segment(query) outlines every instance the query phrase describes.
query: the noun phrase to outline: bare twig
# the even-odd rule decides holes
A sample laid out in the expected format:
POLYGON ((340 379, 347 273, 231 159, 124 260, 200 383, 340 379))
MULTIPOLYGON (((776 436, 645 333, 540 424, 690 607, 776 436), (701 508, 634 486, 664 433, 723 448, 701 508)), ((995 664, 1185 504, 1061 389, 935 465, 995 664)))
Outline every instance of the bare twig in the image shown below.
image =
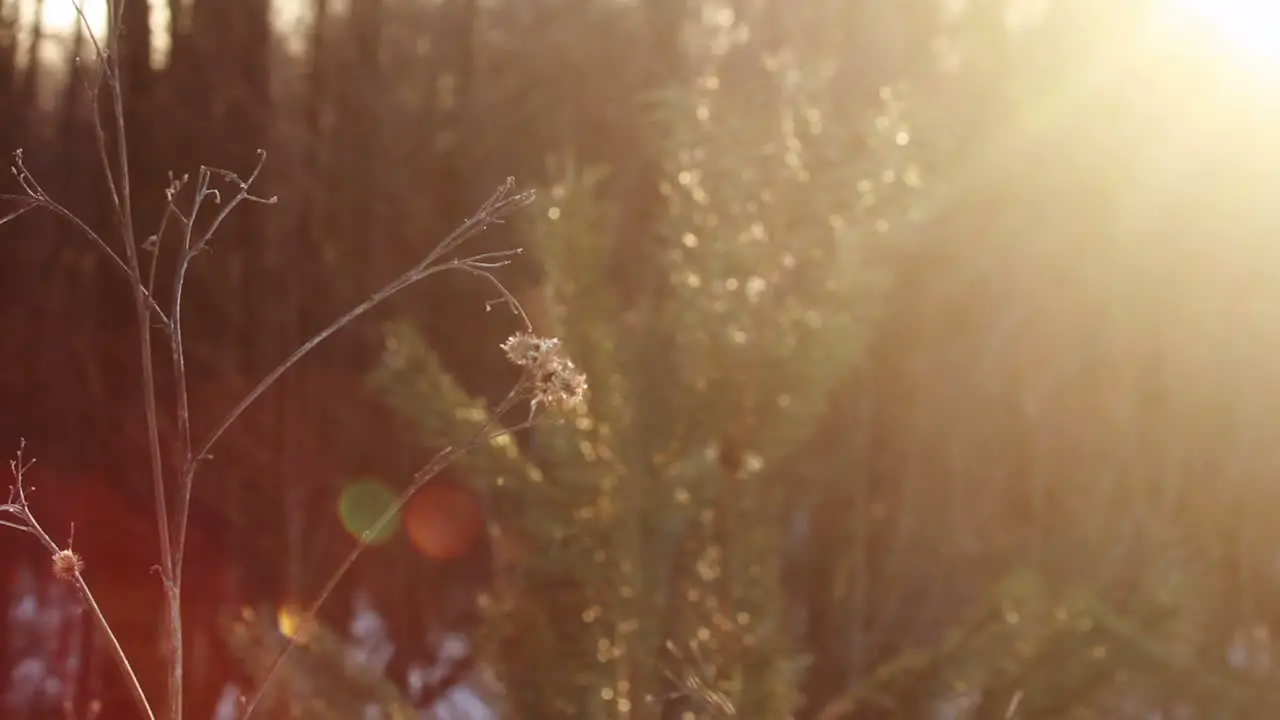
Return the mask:
MULTIPOLYGON (((563 353, 558 340, 533 335, 526 319, 526 331, 514 335, 501 346, 509 361, 523 369, 521 379, 465 442, 440 451, 414 475, 410 483, 361 536, 356 545, 326 583, 301 620, 303 633, 288 633, 283 645, 269 666, 256 691, 244 704, 242 720, 246 720, 262 699, 269 682, 296 644, 298 639, 315 621, 320 608, 360 556, 416 493, 448 466, 481 443, 534 425, 536 409, 540 407, 567 409, 583 402, 586 385, 585 377, 563 353), (531 397, 533 409, 526 421, 492 432, 490 431, 520 400, 531 397)), ((508 295, 514 311, 524 314, 518 303, 508 295)), ((497 285, 505 293, 505 286, 497 285)))
POLYGON ((166 201, 164 210, 156 233, 147 239, 143 244, 143 249, 151 252, 151 259, 149 265, 147 283, 147 289, 149 293, 154 293, 155 281, 163 238, 168 228, 170 219, 174 217, 182 218, 175 205, 175 198, 185 185, 187 179, 185 175, 180 179, 175 179, 171 171, 169 184, 165 192, 166 201))
MULTIPOLYGON (((350 322, 371 310, 406 287, 445 270, 462 270, 483 276, 501 287, 485 266, 478 266, 469 258, 439 262, 442 255, 485 229, 534 199, 532 191, 510 194, 515 181, 508 179, 482 207, 479 213, 469 218, 422 261, 337 319, 302 345, 274 369, 230 411, 201 444, 193 456, 192 465, 184 472, 182 485, 188 484, 195 470, 195 464, 207 456, 212 447, 247 408, 291 367, 318 345, 350 322)), ((522 319, 527 328, 532 326, 515 298, 503 288, 504 300, 522 319)), ((505 251, 504 256, 515 254, 517 250, 505 251)), ((484 257, 495 257, 497 253, 490 253, 484 257)))
MULTIPOLYGON (((247 178, 217 168, 201 167, 195 178, 194 196, 186 214, 176 204, 188 178, 171 179, 157 233, 139 244, 134 222, 118 51, 124 0, 111 3, 112 21, 104 43, 96 36, 79 3, 72 1, 95 50, 99 70, 93 82, 85 81, 93 112, 97 148, 123 249, 123 255, 46 192, 24 165, 21 151, 15 153, 13 172, 26 195, 0 196, 17 204, 16 210, 0 218, 0 224, 40 206, 68 220, 96 244, 130 280, 139 335, 144 399, 168 638, 167 718, 181 719, 184 673, 181 592, 185 542, 195 471, 219 439, 242 414, 294 364, 334 333, 408 286, 445 270, 462 270, 488 281, 530 331, 530 322, 517 300, 492 273, 520 250, 488 252, 461 258, 446 257, 468 240, 534 199, 531 192, 513 193, 514 182, 509 178, 480 208, 418 263, 312 337, 263 378, 198 445, 192 439, 182 319, 182 302, 185 280, 195 257, 207 249, 225 219, 241 202, 274 203, 276 199, 259 197, 250 192, 266 158, 260 150, 258 163, 247 178), (167 497, 152 341, 155 326, 163 330, 168 338, 175 389, 175 408, 178 436, 174 469, 179 472, 172 508, 167 497), (154 297, 161 245, 168 229, 177 222, 181 238, 172 272, 173 286, 167 314, 154 297), (204 229, 196 225, 205 201, 211 198, 220 208, 204 229), (212 187, 215 177, 230 184, 235 192, 225 204, 219 189, 212 187), (98 99, 105 88, 109 99, 109 122, 105 125, 98 99), (144 272, 140 255, 142 249, 153 253, 144 272)), ((415 477, 407 490, 371 532, 378 531, 411 496, 448 464, 482 440, 489 429, 487 424, 467 444, 438 454, 415 477)), ((111 632, 79 574, 77 555, 59 556, 73 569, 63 571, 78 587, 108 638, 149 720, 155 717, 111 632)), ((28 512, 19 480, 17 502, 2 507, 19 520, 1 524, 37 534, 51 551, 59 552, 28 512)), ((334 574, 313 606, 311 617, 368 544, 368 534, 334 574)), ((500 418, 518 398, 521 388, 516 388, 495 415, 500 418)), ((246 716, 261 698, 266 680, 247 704, 246 716)), ((271 668, 273 673, 288 651, 287 645, 271 668)))
POLYGON ((253 694, 243 701, 241 720, 247 720, 260 703, 265 694, 270 681, 296 646, 299 637, 305 637, 306 631, 315 622, 321 607, 333 593, 338 584, 363 553, 415 494, 458 458, 485 442, 502 435, 517 431, 532 423, 523 423, 491 432, 495 422, 513 407, 521 397, 522 386, 519 385, 510 392, 481 426, 461 445, 448 447, 438 453, 414 475, 412 481, 383 513, 359 538, 357 544, 349 553, 302 616, 300 626, 303 631, 285 635, 284 643, 272 660, 253 694))
POLYGON ((190 499, 196 460, 202 454, 193 454, 184 345, 181 318, 181 306, 185 279, 195 256, 207 249, 217 229, 232 210, 245 201, 275 204, 276 198, 260 198, 251 194, 252 185, 259 175, 266 159, 266 152, 258 150, 259 160, 249 177, 243 180, 237 175, 229 171, 205 167, 200 167, 190 213, 184 216, 174 205, 174 192, 168 193, 166 216, 177 217, 183 228, 183 236, 174 270, 172 305, 170 311, 170 343, 179 437, 178 458, 182 473, 178 487, 177 505, 174 517, 172 575, 174 584, 180 588, 190 499), (205 200, 211 196, 220 201, 218 190, 210 187, 211 179, 216 173, 237 187, 237 192, 221 209, 203 233, 196 234, 196 219, 205 200))
MULTIPOLYGON (((151 251, 158 255, 161 238, 171 218, 180 224, 183 235, 174 272, 174 293, 164 326, 168 331, 175 380, 181 475, 179 479, 171 527, 164 506, 162 478, 156 471, 155 479, 161 527, 162 576, 165 582, 171 634, 181 632, 179 601, 183 554, 194 476, 200 461, 207 457, 214 444, 260 396, 304 356, 343 327, 409 286, 445 270, 460 270, 483 278, 498 290, 501 299, 522 320, 525 330, 532 330, 531 322, 516 299, 491 272, 519 254, 519 249, 482 253, 468 257, 444 260, 444 255, 535 198, 532 192, 513 193, 514 181, 509 178, 478 210, 417 264, 331 323, 288 356, 240 401, 195 449, 190 434, 190 418, 187 398, 181 308, 182 288, 193 257, 208 248, 215 230, 232 208, 244 201, 272 203, 276 198, 265 199, 250 194, 251 185, 261 169, 265 155, 261 153, 259 163, 246 181, 227 171, 205 168, 200 170, 191 209, 187 215, 177 208, 175 197, 183 181, 171 183, 159 232, 148 241, 151 251), (209 186, 214 173, 236 184, 238 191, 203 232, 197 234, 195 222, 203 201, 218 192, 209 186)), ((469 443, 442 451, 417 474, 407 490, 370 533, 376 534, 409 498, 447 465, 481 441, 492 425, 483 426, 469 443)), ((144 384, 149 390, 147 397, 153 468, 159 468, 158 415, 155 411, 154 370, 144 366, 144 384)), ((332 576, 310 612, 311 617, 368 545, 364 539, 332 576)), ((137 253, 130 253, 126 267, 135 290, 154 285, 155 258, 144 282, 141 277, 137 253)), ((181 683, 180 648, 171 636, 171 683, 181 683)), ((516 387, 494 415, 501 418, 524 393, 527 384, 516 387)), ((147 335, 150 313, 140 307, 139 320, 143 334, 147 335)), ((261 700, 262 686, 247 704, 246 714, 261 700)), ((287 646, 270 668, 267 680, 284 659, 287 646)), ((521 428, 524 424, 504 429, 503 433, 521 428)), ((150 344, 144 344, 149 358, 150 344)))
MULTIPOLYGON (((176 580, 161 448, 152 337, 154 300, 148 292, 141 268, 133 215, 129 157, 119 62, 120 40, 125 0, 109 2, 110 18, 105 49, 99 41, 80 3, 72 0, 78 17, 93 45, 100 68, 97 82, 99 89, 104 82, 109 94, 116 152, 114 172, 98 101, 100 93, 92 91, 90 99, 99 154, 117 224, 123 242, 126 267, 134 297, 135 316, 139 330, 139 349, 141 358, 145 414, 147 422, 154 504, 161 557, 161 575, 165 591, 167 626, 169 636, 168 717, 177 720, 182 717, 183 673, 183 645, 180 586, 176 580)), ((172 338, 172 321, 167 324, 172 338)))
POLYGON ((24 458, 25 441, 19 444, 15 459, 10 461, 10 469, 14 480, 8 502, 0 506, 0 513, 17 519, 13 521, 0 521, 1 525, 27 532, 37 538, 49 553, 57 575, 73 584, 92 616, 95 623, 106 639, 112 656, 122 673, 135 701, 147 720, 155 720, 155 716, 125 653, 81 573, 82 563, 71 547, 60 548, 39 523, 31 510, 26 496, 25 475, 35 461, 24 458))
MULTIPOLYGON (((21 149, 13 152, 13 163, 10 169, 19 182, 26 195, 0 194, 0 200, 10 201, 18 204, 18 209, 0 218, 0 225, 36 207, 42 207, 67 220, 86 237, 90 239, 112 262, 113 266, 131 278, 129 267, 101 236, 47 193, 26 167, 21 149)), ((159 322, 160 328, 167 328, 168 320, 148 291, 144 296, 144 300, 159 322)))
POLYGON ((18 217, 27 211, 37 206, 37 202, 28 197, 5 194, 0 194, 0 200, 4 200, 12 202, 16 204, 17 208, 7 214, 0 217, 0 226, 5 223, 18 217))

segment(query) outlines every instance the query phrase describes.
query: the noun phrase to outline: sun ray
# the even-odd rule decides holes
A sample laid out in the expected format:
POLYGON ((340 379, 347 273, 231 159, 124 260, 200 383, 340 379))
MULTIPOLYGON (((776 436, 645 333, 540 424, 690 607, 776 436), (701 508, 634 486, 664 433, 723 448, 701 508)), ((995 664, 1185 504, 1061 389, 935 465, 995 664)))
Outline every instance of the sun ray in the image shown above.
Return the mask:
POLYGON ((1222 40, 1251 59, 1280 65, 1280 4, 1271 0, 1171 0, 1177 8, 1189 14, 1192 20, 1204 24, 1222 40))
POLYGON ((107 0, 45 0, 41 9, 41 25, 45 31, 53 33, 69 33, 79 21, 78 3, 89 23, 91 29, 96 33, 105 29, 107 22, 107 0))

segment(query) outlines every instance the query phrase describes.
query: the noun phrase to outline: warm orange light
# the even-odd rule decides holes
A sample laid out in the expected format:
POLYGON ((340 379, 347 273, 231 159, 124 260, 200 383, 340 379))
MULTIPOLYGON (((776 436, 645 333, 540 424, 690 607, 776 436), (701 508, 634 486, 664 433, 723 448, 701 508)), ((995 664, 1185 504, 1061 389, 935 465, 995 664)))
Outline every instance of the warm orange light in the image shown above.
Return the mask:
POLYGON ((312 624, 308 620, 305 610, 300 606, 293 604, 286 604, 277 608, 277 626, 280 633, 285 636, 292 639, 300 644, 304 644, 310 639, 312 624))
POLYGON ((483 534, 485 523, 483 512, 473 492, 464 486, 445 481, 432 481, 417 492, 404 510, 404 527, 411 542, 420 553, 433 559, 446 560, 461 557, 471 550, 483 534))

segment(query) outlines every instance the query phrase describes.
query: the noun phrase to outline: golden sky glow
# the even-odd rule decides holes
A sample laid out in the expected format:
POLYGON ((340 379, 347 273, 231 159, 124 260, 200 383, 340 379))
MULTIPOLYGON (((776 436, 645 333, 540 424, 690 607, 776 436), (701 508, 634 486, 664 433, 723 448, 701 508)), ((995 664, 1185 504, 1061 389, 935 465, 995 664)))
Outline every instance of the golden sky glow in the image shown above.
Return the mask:
MULTIPOLYGON (((1189 20, 1210 30, 1231 47, 1239 50, 1242 56, 1275 64, 1280 68, 1280 0, 1165 0, 1177 11, 1186 15, 1189 20)), ((72 29, 77 19, 76 0, 44 0, 42 12, 42 25, 48 31, 55 33, 72 29)), ((95 32, 105 29, 107 0, 79 0, 95 32)), ((272 5, 277 14, 289 15, 291 19, 297 21, 295 3, 275 1, 272 5), (291 8, 295 12, 282 12, 291 8)), ((1042 2, 1015 1, 1010 4, 1015 8, 1026 6, 1041 8, 1042 2)), ((19 4, 30 9, 35 3, 27 2, 19 4)))
MULTIPOLYGON (((78 4, 88 20, 90 28, 99 37, 105 32, 107 25, 108 0, 44 0, 40 12, 41 30, 46 37, 63 38, 70 36, 79 19, 78 4)), ((309 3, 304 0, 271 0, 270 5, 273 21, 277 29, 288 31, 296 29, 307 20, 309 3)), ((149 5, 150 13, 149 21, 154 42, 153 55, 157 62, 162 62, 167 55, 169 45, 167 31, 169 24, 168 3, 152 0, 149 5)), ((36 0, 18 0, 20 31, 34 26, 33 17, 36 0)), ((41 56, 54 63, 63 57, 62 49, 51 46, 44 49, 48 54, 41 56)), ((295 35, 294 39, 299 40, 300 36, 295 35)), ((290 48, 296 51, 300 48, 290 48)))
POLYGON ((1252 59, 1280 64, 1280 3, 1275 0, 1168 0, 1190 15, 1192 20, 1203 24, 1233 48, 1252 59))
MULTIPOLYGON (((72 29, 78 19, 76 7, 77 3, 73 0, 45 0, 42 10, 42 27, 54 32, 58 32, 72 29)), ((81 0, 79 4, 87 16, 94 31, 98 32, 106 27, 106 0, 81 0)))

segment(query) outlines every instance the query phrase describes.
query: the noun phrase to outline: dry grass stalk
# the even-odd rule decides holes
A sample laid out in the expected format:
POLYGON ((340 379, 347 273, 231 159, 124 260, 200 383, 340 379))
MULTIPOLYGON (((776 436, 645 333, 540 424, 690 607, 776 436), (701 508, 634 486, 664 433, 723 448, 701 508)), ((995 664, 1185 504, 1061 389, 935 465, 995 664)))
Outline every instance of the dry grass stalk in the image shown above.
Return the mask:
MULTIPOLYGON (((23 193, 0 196, 15 208, 0 217, 0 225, 34 209, 45 209, 68 221, 100 249, 125 276, 133 296, 136 323, 139 329, 145 408, 155 510, 161 557, 159 572, 165 590, 167 656, 169 660, 166 719, 182 718, 183 656, 181 591, 184 553, 193 483, 200 463, 237 419, 294 364, 332 335, 400 291, 447 269, 467 272, 491 284, 525 328, 502 348, 527 371, 523 380, 496 409, 491 420, 465 444, 443 450, 418 471, 408 487, 334 573, 304 617, 309 622, 369 542, 415 493, 460 455, 497 434, 528 426, 533 420, 499 429, 494 427, 521 398, 530 397, 536 406, 561 408, 583 402, 586 379, 563 354, 555 340, 531 336, 532 327, 518 301, 491 272, 520 252, 516 249, 445 259, 467 241, 533 200, 532 192, 514 192, 514 182, 509 178, 480 208, 420 261, 309 339, 270 372, 200 441, 192 437, 187 388, 182 310, 182 287, 194 260, 209 247, 226 216, 243 203, 273 204, 277 199, 253 195, 252 188, 266 160, 263 151, 247 178, 222 168, 200 167, 188 196, 189 175, 171 180, 156 232, 141 242, 134 224, 118 52, 124 0, 112 0, 110 30, 101 42, 78 4, 77 9, 95 51, 98 73, 85 87, 92 105, 97 144, 123 254, 51 196, 27 168, 20 149, 14 153, 13 171, 23 193), (168 344, 176 393, 171 418, 178 428, 176 499, 168 497, 160 436, 161 415, 152 350, 153 339, 168 344), (155 294, 160 246, 177 242, 176 259, 171 267, 173 291, 166 303, 155 294), (98 100, 104 87, 110 105, 105 126, 98 100), (512 351, 531 343, 541 350, 512 357, 512 351), (206 223, 196 224, 202 212, 213 214, 206 223), (181 197, 190 197, 189 205, 179 207, 181 197)), ((69 547, 59 548, 38 523, 27 502, 23 475, 30 464, 20 452, 13 464, 15 483, 9 500, 0 511, 14 519, 0 523, 36 536, 50 553, 54 576, 74 583, 102 631, 144 718, 158 717, 80 573, 84 560, 69 547)), ((242 717, 248 717, 261 700, 267 683, 294 644, 287 640, 260 686, 242 702, 242 717)))

